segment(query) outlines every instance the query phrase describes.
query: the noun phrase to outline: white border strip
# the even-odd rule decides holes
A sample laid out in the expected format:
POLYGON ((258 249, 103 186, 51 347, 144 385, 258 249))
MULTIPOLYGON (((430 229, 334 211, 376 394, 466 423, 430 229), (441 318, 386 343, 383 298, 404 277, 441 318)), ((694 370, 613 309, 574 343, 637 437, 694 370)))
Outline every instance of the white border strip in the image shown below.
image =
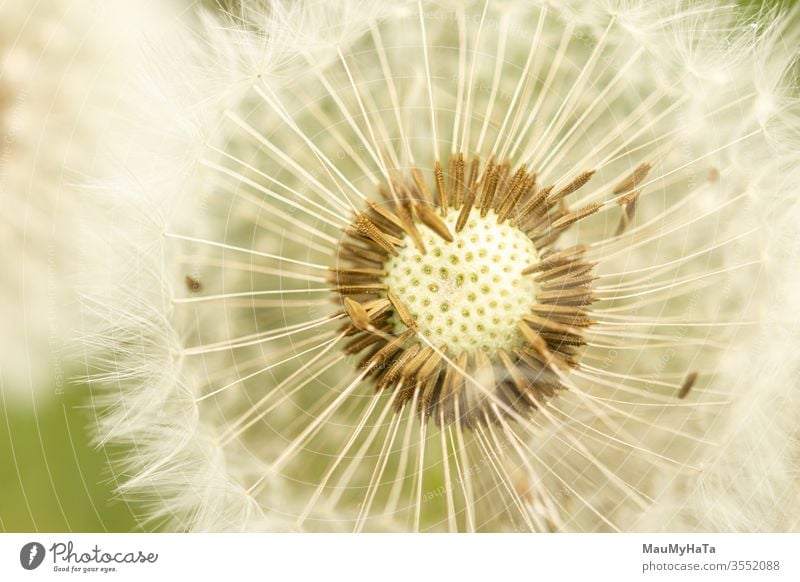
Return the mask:
POLYGON ((0 534, 0 580, 105 580, 114 581, 189 580, 244 581, 248 580, 373 582, 482 581, 522 582, 544 580, 737 580, 800 581, 800 534, 561 534, 557 535, 499 534, 467 535, 343 534, 0 534), (21 561, 41 562, 35 569, 25 570, 21 561))

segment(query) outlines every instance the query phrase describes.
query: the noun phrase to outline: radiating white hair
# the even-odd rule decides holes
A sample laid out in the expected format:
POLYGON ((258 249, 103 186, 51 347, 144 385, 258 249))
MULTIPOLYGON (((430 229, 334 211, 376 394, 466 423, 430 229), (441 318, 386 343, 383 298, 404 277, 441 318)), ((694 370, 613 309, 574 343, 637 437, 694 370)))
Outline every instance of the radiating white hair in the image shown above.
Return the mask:
POLYGON ((86 279, 86 318, 102 322, 85 336, 92 353, 101 442, 122 445, 115 466, 123 493, 148 499, 154 519, 178 530, 380 529, 784 531, 798 528, 797 417, 796 297, 800 103, 791 75, 797 64, 797 32, 778 8, 751 15, 714 3, 453 1, 445 2, 253 2, 224 19, 206 13, 198 29, 153 47, 152 66, 128 94, 128 127, 112 140, 119 171, 97 178, 95 191, 109 216, 87 241, 102 248, 105 259, 86 279), (391 394, 376 391, 352 357, 343 353, 342 311, 325 273, 335 267, 339 241, 362 200, 375 200, 382 185, 457 152, 510 161, 536 170, 542 184, 565 184, 583 170, 596 170, 589 189, 569 204, 599 203, 599 211, 565 236, 587 243, 599 277, 580 363, 564 381, 567 388, 529 417, 473 427, 437 426, 408 407, 394 413, 391 394), (613 190, 642 162, 653 166, 640 187, 635 219, 623 233, 615 233, 623 201, 613 190))

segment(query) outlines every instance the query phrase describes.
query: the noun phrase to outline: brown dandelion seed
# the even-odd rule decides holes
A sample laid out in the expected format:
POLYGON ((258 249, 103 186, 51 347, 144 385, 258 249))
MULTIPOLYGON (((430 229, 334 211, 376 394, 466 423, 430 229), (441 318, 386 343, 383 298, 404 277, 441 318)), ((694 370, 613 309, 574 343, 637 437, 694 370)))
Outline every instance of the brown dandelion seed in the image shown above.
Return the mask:
POLYGON ((682 399, 686 398, 696 382, 698 376, 698 372, 691 372, 685 378, 678 393, 678 398, 682 399))
POLYGON ((202 289, 202 284, 199 279, 194 277, 190 275, 185 275, 184 282, 188 290, 193 293, 199 293, 202 289))

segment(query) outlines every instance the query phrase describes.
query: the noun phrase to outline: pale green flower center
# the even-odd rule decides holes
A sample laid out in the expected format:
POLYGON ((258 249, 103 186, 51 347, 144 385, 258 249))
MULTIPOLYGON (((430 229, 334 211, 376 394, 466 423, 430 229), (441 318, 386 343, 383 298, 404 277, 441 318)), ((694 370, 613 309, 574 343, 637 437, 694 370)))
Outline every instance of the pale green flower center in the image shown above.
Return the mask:
MULTIPOLYGON (((506 221, 499 224, 494 211, 489 211, 484 218, 474 209, 461 232, 455 230, 457 213, 451 212, 443 219, 455 239, 451 242, 445 241, 424 225, 418 225, 427 252, 423 255, 407 236, 406 245, 398 251, 398 256, 389 258, 384 266, 386 273, 384 283, 407 306, 417 325, 417 330, 436 346, 446 346, 449 353, 473 352, 479 349, 492 352, 502 349, 508 351, 520 346, 524 340, 517 324, 534 306, 537 287, 532 277, 522 275, 523 268, 539 261, 534 243, 523 233, 506 221)), ((406 327, 397 319, 394 325, 401 330, 406 327)))

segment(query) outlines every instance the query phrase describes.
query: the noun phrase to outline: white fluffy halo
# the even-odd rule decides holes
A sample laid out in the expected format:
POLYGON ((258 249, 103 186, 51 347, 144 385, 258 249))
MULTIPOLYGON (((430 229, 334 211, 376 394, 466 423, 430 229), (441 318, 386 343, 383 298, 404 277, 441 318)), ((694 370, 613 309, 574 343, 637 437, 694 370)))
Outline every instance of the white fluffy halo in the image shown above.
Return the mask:
MULTIPOLYGON (((790 420, 798 409, 790 289, 796 265, 798 98, 787 80, 797 57, 785 14, 769 12, 750 18, 714 4, 445 2, 346 2, 254 3, 223 22, 207 14, 200 29, 154 50, 152 66, 131 98, 130 126, 113 143, 122 167, 96 183, 110 218, 97 233, 107 259, 87 281, 86 312, 101 323, 86 338, 93 351, 102 441, 126 445, 117 465, 124 493, 147 496, 155 519, 190 530, 351 530, 628 531, 638 529, 736 530, 797 528, 797 512, 768 509, 796 498, 796 440, 790 420), (537 192, 553 202, 554 219, 529 229, 536 243, 554 252, 580 243, 594 275, 579 343, 555 354, 575 363, 556 370, 547 347, 540 350, 560 387, 527 410, 489 394, 496 419, 463 423, 417 412, 428 397, 420 384, 402 400, 402 381, 377 391, 371 368, 349 341, 382 342, 400 327, 375 328, 380 309, 402 311, 379 284, 377 303, 342 301, 354 284, 333 278, 356 219, 372 201, 402 211, 395 190, 436 191, 441 166, 455 192, 457 155, 478 159, 475 184, 487 182, 489 159, 536 173, 537 192)), ((431 369, 477 385, 461 364, 479 356, 446 353, 418 337, 431 369)), ((489 357, 497 386, 531 384, 506 355, 489 357)), ((385 264, 360 247, 381 270, 385 264)), ((533 332, 553 342, 551 331, 533 332)))

